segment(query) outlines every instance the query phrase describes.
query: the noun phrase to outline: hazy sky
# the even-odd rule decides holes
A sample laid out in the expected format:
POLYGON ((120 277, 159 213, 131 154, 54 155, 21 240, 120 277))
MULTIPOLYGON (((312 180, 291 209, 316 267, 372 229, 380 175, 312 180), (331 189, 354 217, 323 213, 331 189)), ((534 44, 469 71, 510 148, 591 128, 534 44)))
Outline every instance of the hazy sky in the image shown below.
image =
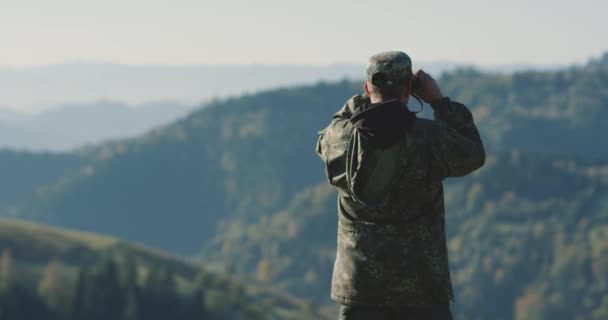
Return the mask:
POLYGON ((508 1, 472 0, 449 1, 429 0, 416 1, 402 0, 303 0, 299 1, 277 0, 173 0, 169 1, 143 0, 0 0, 0 66, 27 66, 62 62, 85 61, 117 62, 133 64, 224 64, 277 63, 320 64, 341 62, 360 63, 373 53, 390 49, 405 50, 416 60, 428 61, 443 60, 481 64, 511 64, 515 63, 556 64, 581 63, 608 50, 608 25, 605 21, 608 5, 607 0, 512 0, 508 1))

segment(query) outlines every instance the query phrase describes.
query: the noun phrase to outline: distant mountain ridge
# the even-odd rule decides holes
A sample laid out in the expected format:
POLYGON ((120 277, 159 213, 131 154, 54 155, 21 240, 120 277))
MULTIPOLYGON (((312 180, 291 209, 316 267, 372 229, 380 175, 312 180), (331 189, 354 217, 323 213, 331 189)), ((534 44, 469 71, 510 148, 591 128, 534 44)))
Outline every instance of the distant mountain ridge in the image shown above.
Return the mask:
MULTIPOLYGON (((4 106, 19 110, 41 111, 50 107, 65 104, 89 104, 93 101, 105 100, 118 101, 131 105, 149 104, 161 101, 174 101, 180 104, 197 105, 217 98, 251 93, 272 88, 316 83, 320 81, 334 82, 343 79, 360 79, 364 76, 365 61, 360 64, 289 65, 198 65, 174 66, 152 65, 127 65, 108 63, 81 62, 21 68, 0 68, 0 88, 4 89, 0 101, 0 108, 4 106)), ((422 68, 435 75, 469 65, 455 62, 435 62, 425 61, 414 57, 415 68, 422 68)), ((481 67, 485 71, 511 72, 524 69, 555 69, 560 66, 505 65, 481 67)))
POLYGON ((98 144, 105 140, 125 138, 140 135, 155 127, 167 124, 184 115, 193 108, 174 102, 165 102, 151 103, 144 106, 134 107, 121 103, 109 101, 100 101, 90 104, 74 104, 61 106, 34 114, 28 114, 0 110, 0 149, 5 148, 24 150, 66 151, 88 144, 98 144))
POLYGON ((0 68, 0 86, 3 90, 3 94, 0 98, 0 106, 4 105, 15 109, 40 110, 56 105, 88 103, 92 101, 105 100, 119 101, 132 105, 148 104, 160 101, 175 101, 182 104, 195 105, 220 97, 250 93, 268 88, 316 82, 321 80, 334 81, 344 78, 360 77, 363 66, 351 65, 304 66, 288 65, 182 66, 137 66, 106 63, 83 63, 85 62, 24 68, 0 68))
MULTIPOLYGON (((365 65, 347 64, 309 65, 255 65, 181 66, 136 66, 105 63, 80 63, 63 64, 23 68, 0 68, 0 87, 4 89, 0 99, 0 147, 33 150, 45 150, 64 151, 77 146, 140 134, 161 124, 167 123, 200 105, 221 97, 248 94, 265 89, 315 83, 319 81, 335 82, 344 79, 362 79, 365 65)), ((432 74, 437 75, 468 65, 451 62, 419 62, 415 60, 415 68, 421 67, 432 74)), ((551 70, 559 67, 553 66, 504 65, 482 67, 477 69, 493 72, 509 73, 524 69, 551 70)))

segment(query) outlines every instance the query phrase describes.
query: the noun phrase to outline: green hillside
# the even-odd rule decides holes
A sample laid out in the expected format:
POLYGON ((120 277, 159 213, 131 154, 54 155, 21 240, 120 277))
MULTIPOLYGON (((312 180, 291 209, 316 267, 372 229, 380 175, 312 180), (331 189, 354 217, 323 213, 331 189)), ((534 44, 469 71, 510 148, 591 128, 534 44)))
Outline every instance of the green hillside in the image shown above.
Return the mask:
MULTIPOLYGON (((349 96, 361 91, 361 83, 346 82, 282 89, 214 102, 171 125, 134 139, 108 143, 82 151, 92 160, 38 192, 14 212, 18 216, 56 225, 105 233, 188 255, 197 252, 214 236, 219 222, 237 219, 247 222, 254 221, 262 214, 279 210, 285 206, 296 193, 323 180, 323 170, 313 150, 317 132, 349 96), (145 229, 138 224, 145 220, 145 229)), ((455 99, 467 103, 474 112, 489 151, 517 149, 540 154, 575 155, 586 158, 608 156, 608 148, 603 147, 601 137, 608 125, 608 70, 586 67, 553 72, 528 72, 505 75, 482 74, 469 70, 462 70, 444 75, 441 80, 444 91, 455 99)))
POLYGON ((55 225, 116 235, 131 240, 181 253, 196 253, 214 236, 219 221, 238 217, 246 219, 283 207, 294 193, 322 179, 320 166, 312 150, 316 135, 316 130, 342 100, 356 90, 352 83, 345 83, 281 90, 218 102, 196 112, 184 119, 140 138, 106 144, 87 151, 87 155, 94 160, 61 179, 55 184, 41 190, 17 212, 19 216, 55 225), (145 221, 145 228, 138 224, 145 221), (273 137, 282 137, 279 142, 273 137))
MULTIPOLYGON (((134 320, 139 319, 167 319, 151 313, 154 306, 150 305, 150 299, 161 297, 165 300, 174 301, 173 305, 163 305, 173 310, 164 310, 173 319, 189 319, 194 318, 208 319, 318 319, 327 316, 319 312, 309 303, 292 297, 275 289, 246 282, 233 275, 210 270, 203 265, 185 261, 164 253, 138 245, 130 244, 116 238, 94 234, 47 227, 15 220, 0 220, 0 310, 3 310, 2 319, 37 319, 33 315, 20 312, 15 304, 23 303, 29 307, 38 306, 38 315, 48 319, 79 319, 76 313, 77 305, 88 298, 87 294, 95 294, 95 302, 88 307, 94 310, 112 307, 102 305, 104 296, 99 296, 97 292, 113 290, 111 295, 125 300, 113 301, 126 310, 135 308, 135 314, 123 315, 116 319, 134 320), (93 293, 81 289, 87 285, 87 279, 94 284, 93 293), (103 274, 102 270, 113 270, 114 276, 103 274), (136 294, 136 304, 132 302, 130 294, 136 294), (29 298, 23 298, 29 291, 29 298), (113 288, 112 282, 119 287, 113 288), (102 275, 106 276, 96 281, 102 275)), ((97 315, 88 313, 87 319, 96 319, 97 315)))
MULTIPOLYGON (((461 319, 604 319, 608 316, 608 201, 608 161, 591 163, 544 157, 531 157, 514 152, 506 155, 488 157, 488 163, 481 171, 468 178, 449 180, 446 186, 446 211, 451 267, 456 294, 455 314, 461 319)), ((225 225, 208 250, 207 258, 232 262, 239 272, 249 274, 251 278, 275 283, 283 289, 303 296, 316 297, 319 304, 330 303, 327 295, 335 253, 335 231, 337 226, 336 193, 325 183, 299 193, 286 208, 270 215, 262 216, 256 224, 245 226, 239 222, 225 225)))
POLYGON ((594 63, 582 68, 572 68, 557 72, 521 72, 511 75, 503 75, 487 76, 471 70, 463 70, 445 75, 442 79, 442 89, 472 107, 483 135, 489 146, 496 149, 515 148, 536 153, 568 156, 575 155, 586 158, 608 157, 608 149, 602 137, 608 134, 608 69, 594 63))
POLYGON ((22 202, 34 193, 37 188, 52 183, 72 170, 83 164, 86 160, 83 156, 73 153, 57 153, 4 150, 0 150, 0 208, 8 208, 7 211, 22 202))

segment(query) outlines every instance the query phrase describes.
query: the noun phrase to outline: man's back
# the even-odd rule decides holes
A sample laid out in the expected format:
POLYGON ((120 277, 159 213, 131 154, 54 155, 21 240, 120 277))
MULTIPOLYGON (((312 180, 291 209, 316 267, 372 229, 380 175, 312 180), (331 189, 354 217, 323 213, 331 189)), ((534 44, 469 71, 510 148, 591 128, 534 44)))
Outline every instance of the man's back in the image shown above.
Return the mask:
POLYGON ((447 255, 442 180, 448 176, 457 176, 466 174, 482 165, 484 160, 483 148, 469 112, 464 106, 445 100, 436 113, 437 121, 415 119, 405 135, 394 144, 385 148, 375 147, 362 138, 350 120, 357 111, 370 103, 369 98, 357 95, 349 101, 321 134, 317 149, 326 164, 328 178, 339 190, 339 214, 338 247, 332 282, 332 298, 343 305, 404 306, 418 307, 448 304, 453 297, 447 255))

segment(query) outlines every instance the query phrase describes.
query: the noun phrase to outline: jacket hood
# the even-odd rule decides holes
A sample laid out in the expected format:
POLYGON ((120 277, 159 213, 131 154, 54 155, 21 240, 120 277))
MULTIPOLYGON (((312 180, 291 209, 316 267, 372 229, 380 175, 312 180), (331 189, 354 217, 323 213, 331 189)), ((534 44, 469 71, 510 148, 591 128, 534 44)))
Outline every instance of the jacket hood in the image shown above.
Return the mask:
POLYGON ((373 146, 384 148, 391 146, 399 139, 404 136, 407 131, 411 126, 416 117, 414 113, 408 110, 407 105, 398 99, 394 99, 380 103, 371 104, 364 100, 354 106, 354 111, 350 119, 350 121, 363 138, 367 140, 373 146))

